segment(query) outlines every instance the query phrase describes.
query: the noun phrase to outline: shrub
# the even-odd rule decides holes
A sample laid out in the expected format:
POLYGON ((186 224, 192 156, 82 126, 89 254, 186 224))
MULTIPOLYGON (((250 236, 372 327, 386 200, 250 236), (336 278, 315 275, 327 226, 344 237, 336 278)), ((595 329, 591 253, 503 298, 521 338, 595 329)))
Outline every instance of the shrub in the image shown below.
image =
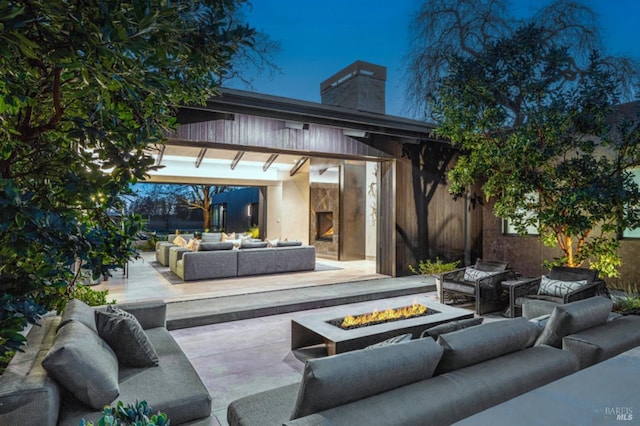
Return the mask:
MULTIPOLYGON (((153 411, 146 401, 136 401, 136 404, 129 404, 125 406, 122 401, 118 401, 115 407, 108 406, 103 409, 103 413, 97 424, 99 426, 170 426, 170 421, 166 414, 159 412, 152 415, 153 411)), ((79 426, 94 426, 93 422, 82 419, 79 426)))
POLYGON ((85 303, 90 306, 99 306, 107 304, 115 304, 117 300, 113 299, 108 303, 107 300, 108 290, 95 290, 87 285, 77 284, 71 293, 70 298, 79 300, 85 303))
POLYGON ((424 261, 420 261, 417 269, 413 265, 409 265, 409 270, 415 274, 422 275, 439 275, 445 272, 453 270, 457 268, 460 261, 444 262, 440 259, 437 256, 435 262, 428 259, 424 261))

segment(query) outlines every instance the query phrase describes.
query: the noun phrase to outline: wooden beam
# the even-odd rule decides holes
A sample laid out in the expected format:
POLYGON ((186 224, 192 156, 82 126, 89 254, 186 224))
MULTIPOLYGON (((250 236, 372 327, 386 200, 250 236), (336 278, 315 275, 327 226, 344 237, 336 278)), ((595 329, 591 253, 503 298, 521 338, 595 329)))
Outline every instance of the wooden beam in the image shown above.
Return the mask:
POLYGON ((290 176, 293 177, 306 162, 310 158, 305 156, 300 158, 291 170, 290 172, 290 176))
POLYGON ((319 175, 323 175, 329 168, 327 167, 319 170, 319 175))
POLYGON ((272 164, 278 157, 278 154, 271 154, 263 166, 263 171, 266 172, 272 164))
POLYGON ((202 148, 199 152, 196 158, 195 165, 196 168, 199 168, 204 158, 207 151, 207 148, 202 148))
POLYGON ((233 171, 243 156, 245 152, 243 151, 238 151, 238 152, 234 158, 230 167, 233 171))
POLYGON ((163 157, 166 147, 167 146, 163 144, 160 149, 158 155, 156 159, 155 165, 160 165, 162 161, 163 157))

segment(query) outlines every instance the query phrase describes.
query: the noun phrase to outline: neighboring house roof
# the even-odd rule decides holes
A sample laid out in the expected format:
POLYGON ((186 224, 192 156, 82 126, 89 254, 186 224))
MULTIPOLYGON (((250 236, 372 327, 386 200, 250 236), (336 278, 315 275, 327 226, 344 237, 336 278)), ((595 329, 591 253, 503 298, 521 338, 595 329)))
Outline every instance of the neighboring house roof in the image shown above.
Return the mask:
POLYGON ((422 140, 438 141, 433 132, 435 125, 421 121, 402 117, 362 111, 341 107, 300 100, 234 89, 222 88, 220 96, 211 99, 206 106, 189 106, 183 107, 178 119, 180 123, 188 123, 211 120, 229 114, 240 113, 276 119, 360 130, 368 133, 386 135, 415 141, 422 140))

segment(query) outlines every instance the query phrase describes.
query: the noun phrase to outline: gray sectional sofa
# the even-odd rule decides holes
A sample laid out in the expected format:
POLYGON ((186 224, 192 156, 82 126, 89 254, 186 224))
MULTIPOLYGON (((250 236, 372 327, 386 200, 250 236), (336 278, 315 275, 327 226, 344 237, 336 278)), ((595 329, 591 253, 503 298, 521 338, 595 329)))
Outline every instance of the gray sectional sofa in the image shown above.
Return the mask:
MULTIPOLYGON (((169 262, 170 250, 171 247, 177 247, 173 242, 178 234, 169 234, 167 240, 168 241, 160 241, 156 242, 155 252, 156 256, 156 260, 163 266, 169 266, 169 262)), ((194 238, 194 234, 180 234, 184 239, 188 241, 194 238)), ((220 235, 221 237, 221 233, 214 233, 220 235)), ((210 236, 211 235, 215 234, 210 232, 210 236)), ((207 237, 210 238, 215 238, 213 237, 207 237)))
POLYGON ((315 246, 298 246, 281 246, 270 248, 255 248, 223 249, 204 251, 193 252, 175 252, 176 265, 175 272, 184 281, 265 274, 315 270, 315 246), (182 259, 177 260, 180 254, 182 259))
POLYGON ((211 397, 190 362, 165 327, 166 306, 163 301, 137 302, 119 305, 125 312, 110 308, 91 308, 79 301, 71 300, 61 316, 47 316, 29 331, 25 351, 16 355, 0 379, 0 425, 16 425, 77 426, 83 418, 97 423, 104 405, 114 406, 118 400, 128 403, 144 400, 156 411, 166 412, 173 425, 185 424, 202 426, 215 424, 211 415, 211 397), (143 329, 128 326, 136 321, 143 329), (135 345, 133 340, 143 342, 142 346, 135 345))
POLYGON ((523 318, 493 322, 439 335, 436 341, 427 337, 403 343, 385 345, 307 361, 301 382, 238 399, 229 405, 227 416, 230 425, 342 425, 365 424, 388 425, 448 425, 573 373, 594 360, 601 361, 640 344, 640 317, 630 317, 610 320, 611 300, 599 297, 559 306, 551 317, 538 321, 529 321, 523 318))

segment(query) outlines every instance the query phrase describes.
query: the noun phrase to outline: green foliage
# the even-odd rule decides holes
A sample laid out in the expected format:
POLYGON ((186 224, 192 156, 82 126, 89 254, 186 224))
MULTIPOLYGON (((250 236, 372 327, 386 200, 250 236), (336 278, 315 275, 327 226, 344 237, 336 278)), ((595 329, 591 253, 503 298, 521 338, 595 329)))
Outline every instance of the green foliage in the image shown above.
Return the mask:
POLYGON ((473 185, 481 183, 485 198, 494 200, 495 214, 506 219, 523 235, 528 227, 535 227, 544 245, 561 248, 563 255, 547 263, 577 267, 587 262, 606 276, 617 276, 619 264, 617 231, 640 226, 640 212, 636 207, 640 201, 640 190, 628 169, 640 164, 640 133, 636 119, 624 119, 612 125, 613 106, 618 102, 616 77, 596 53, 592 54, 589 67, 580 74, 576 73, 566 47, 554 44, 544 37, 544 28, 525 26, 485 48, 478 57, 452 60, 449 75, 443 80, 435 107, 441 119, 438 133, 451 139, 461 150, 461 156, 449 175, 451 193, 460 197, 473 185), (566 80, 569 74, 576 76, 573 82, 566 80))
MULTIPOLYGON (((82 270, 91 270, 94 277, 105 275, 137 254, 134 244, 143 224, 141 216, 123 213, 131 186, 154 168, 149 149, 152 144, 162 143, 166 134, 176 127, 175 110, 178 105, 203 103, 217 92, 217 82, 229 69, 231 59, 240 46, 251 46, 255 31, 233 19, 241 0, 160 1, 136 0, 109 2, 98 0, 71 2, 63 0, 38 0, 25 3, 0 0, 0 173, 0 290, 18 300, 30 300, 48 309, 62 306, 70 296, 82 270)), ((7 339, 3 326, 1 338, 7 339)))
MULTIPOLYGON (((170 421, 166 414, 160 412, 153 414, 153 411, 146 401, 136 401, 136 404, 131 404, 125 405, 122 401, 118 401, 116 407, 104 407, 102 415, 97 424, 99 426, 170 426, 170 421)), ((94 426, 93 422, 88 422, 84 419, 82 419, 79 426, 94 426)))
POLYGON ((115 304, 117 300, 113 299, 109 302, 107 300, 108 290, 95 290, 89 286, 77 284, 71 292, 70 297, 72 299, 77 299, 85 303, 90 306, 100 306, 108 304, 115 304))
POLYGON ((412 265, 407 266, 411 272, 415 274, 424 275, 439 275, 446 272, 456 269, 461 261, 444 262, 440 259, 437 256, 435 261, 431 261, 430 259, 420 261, 417 268, 412 265))
POLYGON ((615 297, 613 311, 627 315, 629 314, 634 315, 640 315, 640 292, 638 292, 638 285, 628 285, 625 290, 626 290, 622 296, 615 297))
POLYGON ((0 354, 0 374, 1 376, 8 365, 15 355, 16 352, 12 351, 9 351, 2 354, 0 354))
POLYGON ((258 225, 254 224, 247 230, 247 234, 251 236, 250 237, 254 239, 258 239, 259 237, 259 229, 258 225))
POLYGON ((9 294, 2 294, 0 297, 0 356, 6 356, 11 352, 19 351, 27 339, 20 333, 28 323, 36 324, 45 311, 41 306, 28 299, 17 299, 9 294))

